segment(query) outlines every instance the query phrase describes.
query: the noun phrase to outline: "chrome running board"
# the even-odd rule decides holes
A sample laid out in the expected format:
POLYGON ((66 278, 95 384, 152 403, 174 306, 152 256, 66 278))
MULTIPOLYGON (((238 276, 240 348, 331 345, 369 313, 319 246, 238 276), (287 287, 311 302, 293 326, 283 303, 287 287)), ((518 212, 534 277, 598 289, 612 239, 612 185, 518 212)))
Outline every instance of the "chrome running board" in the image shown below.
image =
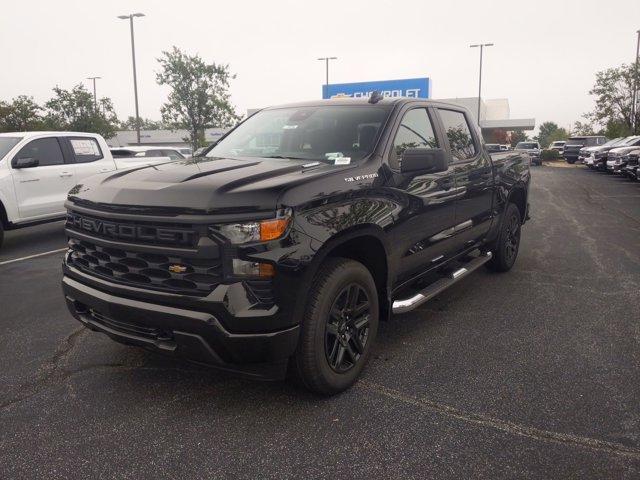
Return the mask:
POLYGON ((395 300, 392 305, 392 310, 393 314, 399 314, 408 312, 423 304, 455 283, 459 281, 489 261, 492 257, 492 252, 488 252, 470 261, 463 267, 456 270, 447 276, 436 281, 418 293, 409 298, 400 300, 395 300))

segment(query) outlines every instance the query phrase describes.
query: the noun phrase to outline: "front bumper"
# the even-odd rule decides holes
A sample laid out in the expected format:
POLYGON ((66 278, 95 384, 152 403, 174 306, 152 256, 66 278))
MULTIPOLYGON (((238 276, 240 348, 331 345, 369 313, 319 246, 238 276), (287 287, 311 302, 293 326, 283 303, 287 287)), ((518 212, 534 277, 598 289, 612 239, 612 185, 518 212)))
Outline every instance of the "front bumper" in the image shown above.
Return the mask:
POLYGON ((295 351, 299 335, 299 326, 295 325, 282 329, 253 333, 234 333, 225 328, 218 314, 200 310, 183 308, 159 302, 149 302, 109 292, 102 288, 88 285, 69 276, 71 267, 66 265, 62 285, 68 308, 75 318, 92 330, 101 332, 121 343, 138 346, 252 377, 272 380, 284 378, 288 359, 295 351))

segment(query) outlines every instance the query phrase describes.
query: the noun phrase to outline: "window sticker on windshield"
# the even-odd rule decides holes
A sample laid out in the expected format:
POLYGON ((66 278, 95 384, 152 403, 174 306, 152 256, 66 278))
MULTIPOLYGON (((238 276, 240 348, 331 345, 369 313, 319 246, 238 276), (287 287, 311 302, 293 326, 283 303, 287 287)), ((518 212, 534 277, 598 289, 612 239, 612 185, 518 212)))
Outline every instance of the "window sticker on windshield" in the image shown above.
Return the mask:
POLYGON ((325 158, 328 160, 333 160, 340 157, 343 157, 343 153, 341 152, 327 152, 329 153, 325 153, 325 158))
POLYGON ((71 139, 70 142, 75 154, 81 156, 87 156, 98 155, 100 154, 97 143, 93 140, 89 139, 71 139))
POLYGON ((340 157, 336 157, 334 160, 334 165, 346 165, 350 164, 350 157, 346 157, 342 156, 340 157))
POLYGON ((298 125, 284 125, 282 128, 286 130, 293 129, 299 128, 298 127, 298 125))

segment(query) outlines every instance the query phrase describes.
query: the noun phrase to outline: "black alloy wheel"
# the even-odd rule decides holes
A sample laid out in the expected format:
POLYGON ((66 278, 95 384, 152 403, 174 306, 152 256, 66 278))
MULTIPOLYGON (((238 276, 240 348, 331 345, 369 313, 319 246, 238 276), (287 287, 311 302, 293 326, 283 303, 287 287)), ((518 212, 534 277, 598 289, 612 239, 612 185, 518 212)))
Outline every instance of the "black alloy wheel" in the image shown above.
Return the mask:
POLYGON ((330 310, 325 329, 325 355, 332 370, 338 373, 345 373, 356 365, 363 355, 368 340, 371 303, 364 288, 356 283, 352 283, 344 288, 337 296, 330 310))

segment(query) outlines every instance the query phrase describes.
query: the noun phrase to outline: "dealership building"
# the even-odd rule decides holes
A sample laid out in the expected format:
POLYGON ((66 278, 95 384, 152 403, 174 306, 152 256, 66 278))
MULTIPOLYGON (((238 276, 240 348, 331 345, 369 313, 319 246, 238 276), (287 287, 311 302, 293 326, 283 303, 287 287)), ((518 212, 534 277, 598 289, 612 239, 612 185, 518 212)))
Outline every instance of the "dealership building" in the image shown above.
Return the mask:
MULTIPOLYGON (((511 132, 517 130, 533 130, 535 126, 535 118, 511 118, 508 99, 480 99, 476 97, 464 97, 460 98, 445 98, 436 100, 456 104, 467 108, 475 121, 479 123, 485 140, 489 142, 494 141, 496 132, 511 132), (480 104, 480 118, 478 119, 478 104, 480 104)), ((322 99, 341 98, 368 98, 376 90, 386 97, 432 98, 432 82, 429 77, 417 78, 322 85, 322 99)), ((140 135, 140 144, 151 146, 189 146, 185 139, 189 136, 187 130, 141 130, 140 135)), ((130 145, 137 145, 136 131, 131 130, 117 132, 116 136, 106 141, 110 147, 122 147, 130 145)), ((214 142, 222 136, 226 129, 214 128, 209 128, 204 131, 206 143, 214 142)), ((249 109, 247 115, 252 114, 259 109, 249 109)))

